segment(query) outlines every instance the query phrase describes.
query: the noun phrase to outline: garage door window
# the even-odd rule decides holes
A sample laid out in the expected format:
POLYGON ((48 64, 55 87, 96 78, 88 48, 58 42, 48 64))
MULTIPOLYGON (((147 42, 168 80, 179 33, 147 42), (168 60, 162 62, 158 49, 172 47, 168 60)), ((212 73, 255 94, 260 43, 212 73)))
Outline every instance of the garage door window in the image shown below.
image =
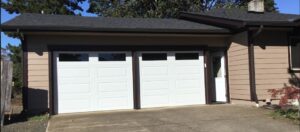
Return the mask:
POLYGON ((198 60, 199 58, 199 54, 197 53, 176 53, 175 56, 176 60, 198 60))
POLYGON ((143 53, 142 56, 142 60, 144 61, 148 61, 163 60, 167 60, 167 53, 143 53))
POLYGON ((124 53, 101 53, 99 54, 98 55, 98 60, 101 61, 126 61, 126 54, 124 53))
POLYGON ((60 62, 67 61, 89 61, 89 55, 86 53, 61 53, 63 54, 59 54, 59 60, 60 62))

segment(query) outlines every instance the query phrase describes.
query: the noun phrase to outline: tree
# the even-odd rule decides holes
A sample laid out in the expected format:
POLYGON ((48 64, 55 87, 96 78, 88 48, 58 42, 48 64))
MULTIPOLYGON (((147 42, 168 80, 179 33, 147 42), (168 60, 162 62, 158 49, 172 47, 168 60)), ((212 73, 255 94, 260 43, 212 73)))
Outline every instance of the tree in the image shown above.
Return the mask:
MULTIPOLYGON (((61 14, 72 15, 76 15, 75 11, 83 11, 82 7, 79 6, 79 4, 86 0, 7 0, 6 2, 1 0, 1 8, 2 8, 9 12, 10 14, 15 13, 19 14, 26 13, 34 13, 55 14, 61 14)), ((18 88, 22 87, 22 66, 21 62, 22 58, 21 59, 22 55, 21 45, 17 46, 14 46, 9 44, 6 48, 10 51, 9 56, 14 63, 13 79, 14 83, 14 87, 17 91, 15 92, 20 92, 18 88)), ((6 33, 8 36, 13 37, 19 38, 22 43, 22 36, 21 34, 13 33, 6 33)))
POLYGON ((42 13, 42 10, 44 14, 60 14, 75 15, 75 11, 83 11, 83 9, 78 4, 86 0, 7 0, 7 2, 1 1, 1 8, 2 8, 9 12, 10 14, 15 13, 19 14, 20 13, 42 13))
MULTIPOLYGON (((192 12, 197 12, 210 10, 216 8, 240 8, 247 9, 247 4, 249 0, 89 0, 90 6, 88 12, 97 14, 100 16, 128 17, 153 17, 164 18, 177 17, 181 11, 192 12)), ((278 10, 275 6, 274 0, 265 0, 265 7, 268 12, 278 10)))
MULTIPOLYGON (((7 11, 11 14, 16 13, 16 14, 29 13, 35 13, 54 14, 59 14, 74 15, 76 14, 75 11, 83 11, 83 10, 79 5, 79 3, 81 3, 86 0, 8 0, 5 2, 1 0, 1 8, 5 9, 7 11)), ((6 33, 6 35, 7 35, 14 38, 21 38, 20 34, 12 33, 6 33)))

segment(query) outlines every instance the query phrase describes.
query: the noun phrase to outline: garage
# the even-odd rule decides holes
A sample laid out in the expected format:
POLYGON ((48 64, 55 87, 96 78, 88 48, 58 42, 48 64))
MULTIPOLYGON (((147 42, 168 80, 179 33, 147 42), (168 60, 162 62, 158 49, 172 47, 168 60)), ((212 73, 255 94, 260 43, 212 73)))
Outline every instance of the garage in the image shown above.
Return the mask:
POLYGON ((201 104, 205 104, 205 93, 204 70, 204 66, 203 51, 166 51, 152 52, 139 52, 140 78, 140 82, 141 108, 156 107, 169 106, 188 105, 201 104))
POLYGON ((133 97, 132 64, 131 52, 55 52, 54 57, 56 64, 56 80, 56 87, 55 91, 56 95, 55 99, 57 106, 57 113, 85 112, 90 111, 125 109, 133 109, 133 97))

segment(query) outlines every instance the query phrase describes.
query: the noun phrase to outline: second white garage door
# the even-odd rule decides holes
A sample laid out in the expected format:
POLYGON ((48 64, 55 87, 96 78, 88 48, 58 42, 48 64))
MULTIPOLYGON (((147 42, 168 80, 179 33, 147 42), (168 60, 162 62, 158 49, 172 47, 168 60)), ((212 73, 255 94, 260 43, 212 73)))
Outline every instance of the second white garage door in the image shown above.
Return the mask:
POLYGON ((170 106, 184 105, 201 104, 205 104, 204 73, 204 68, 203 51, 195 51, 193 52, 189 51, 183 52, 185 51, 171 51, 173 52, 167 51, 165 52, 162 51, 158 52, 139 52, 140 70, 140 82, 141 108, 153 107, 170 106))

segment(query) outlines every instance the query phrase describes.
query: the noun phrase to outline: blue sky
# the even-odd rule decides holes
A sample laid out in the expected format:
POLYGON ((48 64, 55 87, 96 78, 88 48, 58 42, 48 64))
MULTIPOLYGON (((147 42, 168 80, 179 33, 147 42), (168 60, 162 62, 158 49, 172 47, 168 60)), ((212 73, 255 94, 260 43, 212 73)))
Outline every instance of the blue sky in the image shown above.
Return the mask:
MULTIPOLYGON (((276 3, 278 8, 281 13, 296 14, 300 14, 300 0, 275 0, 276 3)), ((2 31, 1 34, 1 47, 5 47, 8 43, 10 43, 14 45, 16 45, 20 44, 20 41, 18 39, 14 39, 6 36, 2 31)), ((17 14, 10 14, 3 9, 1 7, 1 23, 5 22, 17 16, 17 14)), ((88 6, 89 6, 87 2, 85 2, 80 5, 83 7, 84 11, 80 13, 84 16, 96 16, 96 15, 85 12, 88 8, 88 6)), ((78 11, 77 13, 79 13, 78 11)))

